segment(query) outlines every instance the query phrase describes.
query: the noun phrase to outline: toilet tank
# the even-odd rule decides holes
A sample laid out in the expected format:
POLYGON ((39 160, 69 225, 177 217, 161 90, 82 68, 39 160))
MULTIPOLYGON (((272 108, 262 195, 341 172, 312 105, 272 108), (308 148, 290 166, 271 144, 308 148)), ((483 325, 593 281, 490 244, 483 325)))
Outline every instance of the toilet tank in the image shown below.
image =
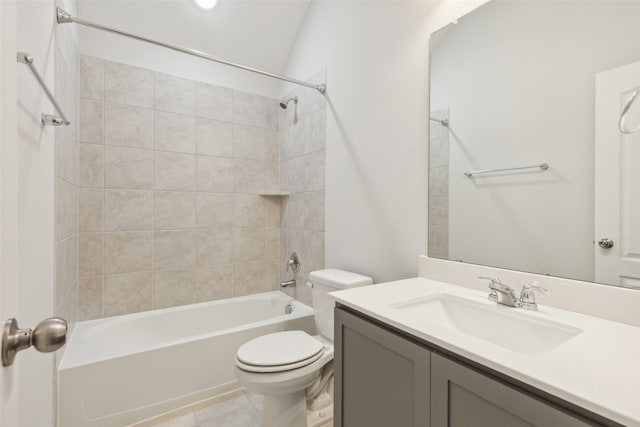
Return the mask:
POLYGON ((334 337, 334 317, 333 309, 336 301, 328 294, 331 292, 363 286, 372 284, 372 279, 362 275, 346 271, 335 269, 325 269, 311 272, 309 276, 309 280, 312 286, 312 297, 315 321, 317 332, 332 341, 334 337))

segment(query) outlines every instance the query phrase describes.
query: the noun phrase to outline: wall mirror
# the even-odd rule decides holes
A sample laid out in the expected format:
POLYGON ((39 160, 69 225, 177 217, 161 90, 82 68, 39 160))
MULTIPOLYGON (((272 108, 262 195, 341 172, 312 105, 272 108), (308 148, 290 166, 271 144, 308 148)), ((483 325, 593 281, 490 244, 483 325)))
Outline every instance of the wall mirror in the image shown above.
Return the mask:
MULTIPOLYGON (((432 35, 430 42, 429 256, 439 258, 607 284, 640 288, 640 133, 622 134, 618 123, 621 111, 640 83, 640 1, 491 1, 432 35)), ((628 128, 640 124, 640 101, 632 105, 626 117, 628 128)))

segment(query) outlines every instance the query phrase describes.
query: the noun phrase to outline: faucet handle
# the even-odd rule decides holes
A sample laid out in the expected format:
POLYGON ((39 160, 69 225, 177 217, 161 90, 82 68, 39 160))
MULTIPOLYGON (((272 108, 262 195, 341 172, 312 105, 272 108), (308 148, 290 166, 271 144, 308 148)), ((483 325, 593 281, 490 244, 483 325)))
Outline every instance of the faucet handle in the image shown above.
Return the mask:
POLYGON ((544 288, 537 285, 538 281, 531 283, 532 284, 527 283, 523 285, 520 297, 518 301, 520 306, 523 308, 531 310, 537 310, 537 304, 535 298, 535 292, 539 292, 545 295, 552 293, 549 289, 544 288))
POLYGON ((488 280, 492 283, 496 283, 500 284, 502 283, 500 279, 499 278, 495 278, 484 276, 478 276, 478 279, 487 280, 488 280))
POLYGON ((488 299, 493 302, 498 302, 498 297, 497 292, 495 288, 495 285, 502 284, 501 280, 499 278, 495 278, 483 276, 479 276, 478 278, 484 280, 489 280, 490 282, 489 286, 490 290, 490 292, 488 296, 488 299))

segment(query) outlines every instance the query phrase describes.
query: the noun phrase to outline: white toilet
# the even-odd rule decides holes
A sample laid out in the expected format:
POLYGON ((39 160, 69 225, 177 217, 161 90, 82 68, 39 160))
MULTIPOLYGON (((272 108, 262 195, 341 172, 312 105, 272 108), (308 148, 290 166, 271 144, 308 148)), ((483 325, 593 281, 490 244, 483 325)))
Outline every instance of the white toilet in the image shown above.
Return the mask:
POLYGON ((238 349, 236 357, 236 376, 239 382, 249 390, 264 395, 262 427, 313 427, 324 424, 332 419, 333 348, 334 326, 333 310, 334 301, 327 293, 372 284, 372 278, 336 269, 325 269, 310 273, 309 280, 311 284, 315 321, 318 335, 312 336, 303 331, 288 331, 269 334, 254 339, 244 344, 238 349), (310 403, 308 409, 307 399, 310 403))

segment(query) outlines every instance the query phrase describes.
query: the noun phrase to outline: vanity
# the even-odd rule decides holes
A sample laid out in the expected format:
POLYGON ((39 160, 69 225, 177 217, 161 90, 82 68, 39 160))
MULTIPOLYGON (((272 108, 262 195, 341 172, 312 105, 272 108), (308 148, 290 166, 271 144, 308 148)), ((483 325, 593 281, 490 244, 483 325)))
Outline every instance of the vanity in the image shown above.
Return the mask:
MULTIPOLYGON (((637 362, 640 352, 640 327, 540 304, 538 310, 527 310, 498 304, 488 298, 489 288, 459 286, 423 277, 409 279, 332 293, 336 299, 335 318, 335 426, 353 427, 366 426, 486 426, 490 427, 549 426, 640 426, 640 369, 637 362)), ((553 299, 553 295, 539 302, 553 299)))

